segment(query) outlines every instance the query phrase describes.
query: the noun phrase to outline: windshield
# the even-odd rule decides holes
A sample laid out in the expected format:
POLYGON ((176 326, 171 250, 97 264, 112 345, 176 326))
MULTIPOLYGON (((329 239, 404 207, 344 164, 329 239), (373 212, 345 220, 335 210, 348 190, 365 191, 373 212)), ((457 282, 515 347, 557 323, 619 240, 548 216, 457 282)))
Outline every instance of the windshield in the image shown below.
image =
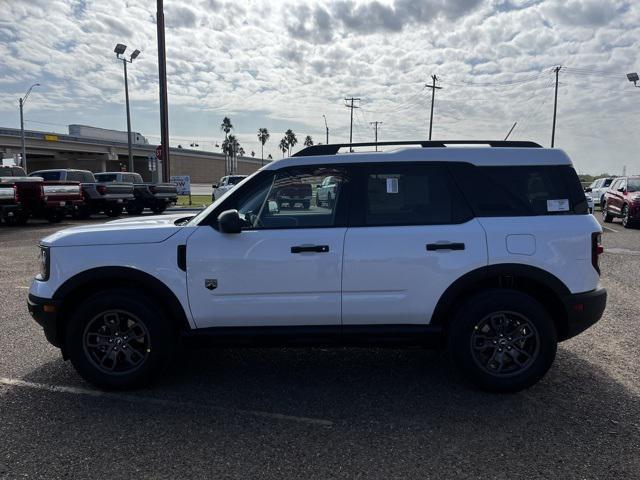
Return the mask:
MULTIPOLYGON (((191 219, 188 224, 191 225, 197 225, 204 219, 208 216, 210 212, 223 202, 235 189, 235 188, 227 191, 215 201, 191 219)), ((242 180, 237 183, 239 185, 243 184, 263 170, 259 170, 246 177, 234 177, 242 180)))
POLYGON ((60 179, 61 173, 57 171, 43 171, 39 172, 34 172, 28 175, 30 176, 34 176, 41 177, 46 181, 55 181, 60 179))
POLYGON ((640 178, 629 178, 627 184, 627 191, 630 192, 636 192, 640 191, 640 178))
POLYGON ((245 176, 235 176, 233 177, 229 177, 228 182, 228 184, 233 185, 239 184, 243 179, 244 181, 245 176))
POLYGON ((98 181, 103 182, 117 182, 117 175, 115 174, 95 174, 95 177, 98 181))

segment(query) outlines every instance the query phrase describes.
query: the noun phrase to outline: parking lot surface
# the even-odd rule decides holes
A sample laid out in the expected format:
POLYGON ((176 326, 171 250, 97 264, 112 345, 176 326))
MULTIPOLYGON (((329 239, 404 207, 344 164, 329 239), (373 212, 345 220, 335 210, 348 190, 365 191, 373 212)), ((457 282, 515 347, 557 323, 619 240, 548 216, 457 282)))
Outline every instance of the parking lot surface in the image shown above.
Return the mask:
POLYGON ((618 221, 604 229, 603 282, 610 294, 604 318, 587 332, 560 345, 554 366, 539 385, 514 395, 487 394, 473 389, 452 368, 445 353, 418 349, 214 349, 185 351, 161 380, 147 389, 123 393, 103 393, 86 384, 46 341, 40 327, 30 318, 26 306, 27 289, 37 269, 37 239, 77 221, 54 225, 34 222, 24 227, 0 227, 0 478, 439 478, 640 478, 640 230, 625 230, 618 221))

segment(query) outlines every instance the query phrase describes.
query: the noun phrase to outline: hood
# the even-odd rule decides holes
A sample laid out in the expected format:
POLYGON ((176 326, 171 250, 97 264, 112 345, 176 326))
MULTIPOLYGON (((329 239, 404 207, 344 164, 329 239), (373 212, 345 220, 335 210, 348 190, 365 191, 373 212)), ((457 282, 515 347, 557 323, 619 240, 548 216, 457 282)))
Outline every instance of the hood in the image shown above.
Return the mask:
POLYGON ((119 220, 101 224, 79 226, 61 230, 41 240, 41 245, 58 247, 104 245, 138 244, 163 242, 179 231, 184 226, 176 226, 174 222, 178 219, 187 217, 188 215, 181 214, 179 215, 167 215, 147 217, 141 217, 119 220))

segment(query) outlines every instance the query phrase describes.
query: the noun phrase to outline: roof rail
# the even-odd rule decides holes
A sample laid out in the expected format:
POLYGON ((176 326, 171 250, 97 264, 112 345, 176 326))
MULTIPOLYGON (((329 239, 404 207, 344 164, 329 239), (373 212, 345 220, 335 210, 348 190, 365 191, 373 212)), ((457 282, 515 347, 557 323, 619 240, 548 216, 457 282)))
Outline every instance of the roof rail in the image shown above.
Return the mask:
POLYGON ((292 155, 293 157, 306 156, 333 155, 338 153, 340 148, 351 147, 397 146, 406 145, 419 145, 423 148, 436 148, 447 147, 447 145, 488 145, 495 148, 543 148, 537 143, 529 141, 478 140, 445 140, 439 141, 417 140, 415 141, 400 141, 378 142, 353 143, 327 144, 321 144, 309 146, 292 155))

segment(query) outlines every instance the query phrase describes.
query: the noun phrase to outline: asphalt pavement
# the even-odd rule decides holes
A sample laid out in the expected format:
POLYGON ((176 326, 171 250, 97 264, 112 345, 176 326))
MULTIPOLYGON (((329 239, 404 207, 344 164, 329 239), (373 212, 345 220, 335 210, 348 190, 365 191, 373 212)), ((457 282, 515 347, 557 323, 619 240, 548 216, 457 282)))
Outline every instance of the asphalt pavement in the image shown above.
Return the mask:
POLYGON ((26 290, 38 268, 36 240, 75 221, 53 226, 41 222, 20 228, 0 226, 0 468, 0 478, 324 478, 500 478, 640 478, 640 287, 640 230, 626 230, 617 222, 604 232, 603 281, 610 294, 604 318, 587 332, 560 345, 556 362, 545 378, 530 390, 510 395, 487 394, 474 389, 454 371, 445 353, 420 349, 218 349, 185 351, 161 380, 147 389, 123 393, 101 393, 84 382, 45 339, 39 326, 27 315, 26 290))

